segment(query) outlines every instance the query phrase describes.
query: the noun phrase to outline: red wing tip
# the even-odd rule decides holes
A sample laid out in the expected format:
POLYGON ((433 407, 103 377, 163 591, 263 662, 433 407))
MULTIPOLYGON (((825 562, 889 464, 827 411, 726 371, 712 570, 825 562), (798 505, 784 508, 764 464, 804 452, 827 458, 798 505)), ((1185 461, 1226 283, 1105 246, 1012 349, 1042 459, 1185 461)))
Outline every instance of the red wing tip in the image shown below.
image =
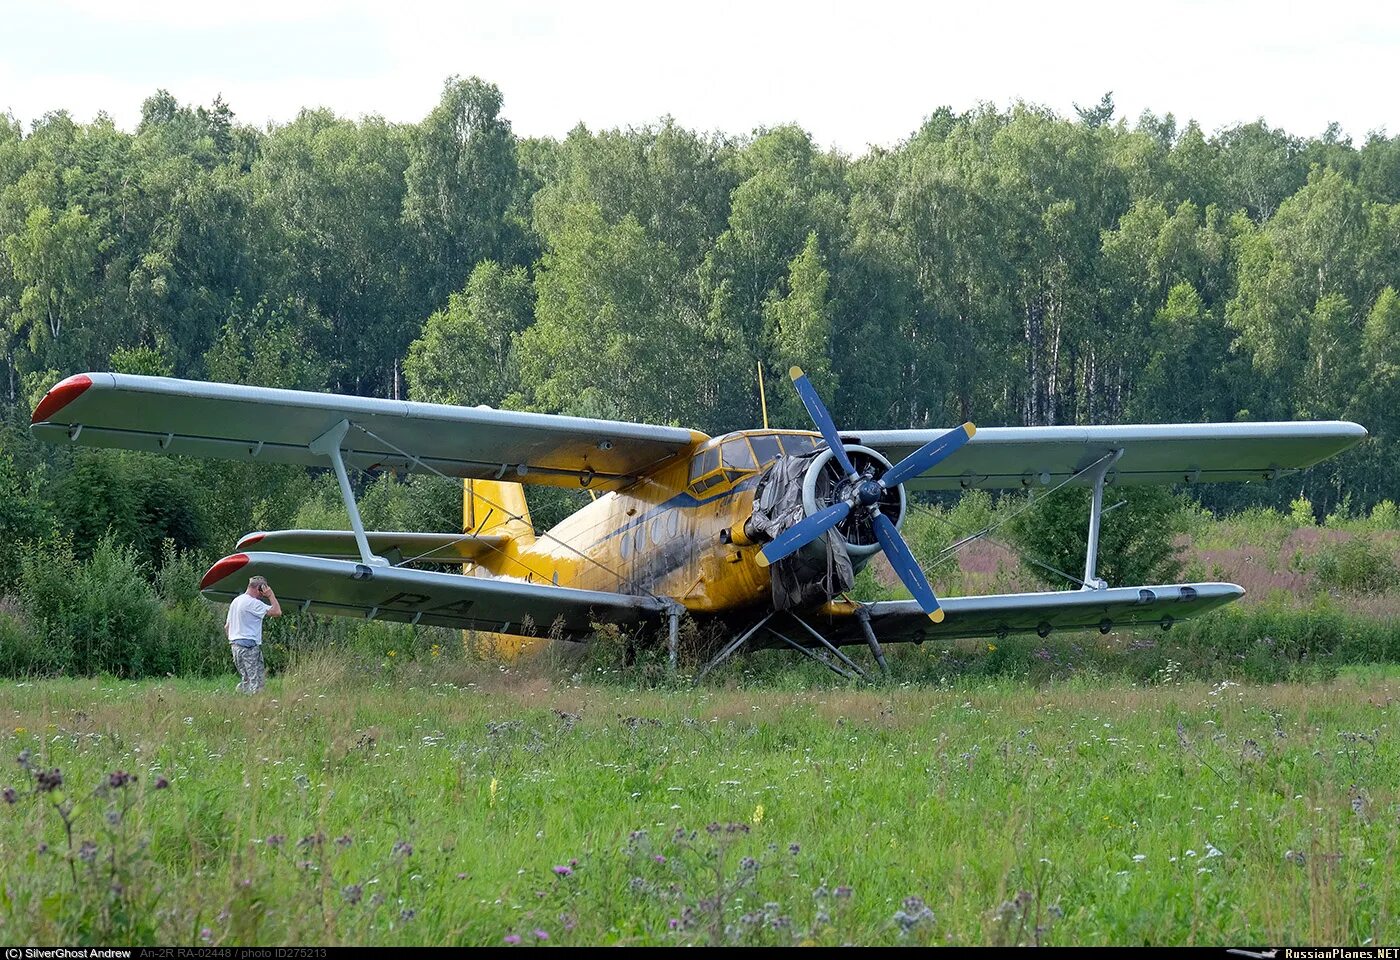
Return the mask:
POLYGON ((246 554, 239 553, 224 558, 216 562, 203 577, 200 583, 200 589, 205 590, 230 576, 246 565, 250 559, 246 554))
POLYGON ((265 532, 254 532, 246 535, 238 542, 236 546, 240 551, 251 547, 263 540, 266 535, 265 532))
POLYGON ((31 420, 32 425, 46 421, 92 386, 92 378, 84 373, 69 377, 57 384, 46 393, 34 410, 31 420))

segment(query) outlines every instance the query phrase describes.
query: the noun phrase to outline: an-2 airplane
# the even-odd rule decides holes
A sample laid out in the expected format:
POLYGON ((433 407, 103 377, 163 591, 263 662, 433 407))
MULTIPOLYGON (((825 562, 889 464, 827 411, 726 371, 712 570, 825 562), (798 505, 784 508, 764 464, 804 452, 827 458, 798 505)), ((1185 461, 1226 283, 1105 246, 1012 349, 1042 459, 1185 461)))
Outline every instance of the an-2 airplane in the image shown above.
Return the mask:
POLYGON ((744 430, 713 438, 681 428, 108 373, 76 374, 53 387, 33 412, 32 434, 49 442, 260 462, 331 466, 338 479, 352 531, 266 531, 249 535, 205 574, 200 587, 209 599, 229 601, 254 573, 268 577, 289 609, 508 634, 586 640, 600 623, 668 625, 673 664, 679 616, 721 621, 729 633, 706 670, 744 646, 788 645, 840 671, 863 672, 840 647, 866 643, 883 669, 882 643, 1068 630, 1170 624, 1231 602, 1245 592, 1233 583, 1109 586, 1096 575, 1104 485, 1269 480, 1304 468, 1356 444, 1367 432, 1350 421, 1037 427, 839 431, 808 379, 795 367, 791 376, 817 431, 744 430), (911 490, 1056 488, 1069 484, 1092 486, 1083 587, 1077 590, 937 599, 899 532, 911 490), (464 529, 448 533, 366 532, 362 526, 346 467, 431 473, 464 480, 464 529), (860 604, 841 596, 850 574, 882 550, 914 599, 860 604), (596 499, 545 533, 534 530, 523 490, 529 483, 588 489, 596 499), (463 573, 444 572, 442 564, 462 564, 463 573))

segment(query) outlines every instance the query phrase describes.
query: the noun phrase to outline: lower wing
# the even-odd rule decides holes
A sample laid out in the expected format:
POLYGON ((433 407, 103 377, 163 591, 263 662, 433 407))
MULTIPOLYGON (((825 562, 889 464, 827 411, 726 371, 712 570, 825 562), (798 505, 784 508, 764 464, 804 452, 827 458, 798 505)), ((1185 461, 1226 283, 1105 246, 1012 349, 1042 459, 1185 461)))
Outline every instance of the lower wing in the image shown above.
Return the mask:
POLYGON ((199 584, 203 595, 212 600, 226 602, 245 590, 249 576, 260 575, 268 579, 284 609, 513 634, 551 636, 576 640, 586 639, 600 622, 630 624, 657 619, 662 605, 653 598, 394 567, 373 567, 351 561, 276 553, 247 552, 233 555, 216 562, 199 584))
MULTIPOLYGON (((1005 636, 1020 633, 1037 633, 1047 637, 1052 631, 1098 629, 1105 633, 1114 628, 1153 625, 1168 627, 1176 621, 1192 618, 1236 600, 1244 594, 1244 588, 1230 583, 1200 583, 950 598, 939 600, 947 616, 941 624, 933 625, 915 601, 883 601, 866 606, 874 633, 881 642, 889 642, 1005 636)), ((839 644, 866 643, 854 604, 832 605, 824 610, 831 618, 823 621, 830 639, 839 644)))

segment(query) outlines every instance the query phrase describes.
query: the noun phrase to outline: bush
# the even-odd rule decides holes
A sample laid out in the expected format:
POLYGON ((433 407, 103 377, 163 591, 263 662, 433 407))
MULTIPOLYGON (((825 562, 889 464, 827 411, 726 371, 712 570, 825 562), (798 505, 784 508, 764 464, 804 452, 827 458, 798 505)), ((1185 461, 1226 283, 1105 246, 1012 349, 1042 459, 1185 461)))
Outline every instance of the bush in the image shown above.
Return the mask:
POLYGON ((100 540, 88 561, 79 561, 68 538, 30 544, 22 558, 21 598, 37 635, 52 648, 53 659, 64 673, 88 674, 102 672, 124 677, 142 676, 149 672, 149 659, 161 642, 161 605, 134 549, 107 536, 100 540))
POLYGON ((1400 572, 1390 551, 1385 545, 1378 543, 1369 535, 1359 534, 1343 541, 1326 543, 1321 546, 1316 556, 1306 563, 1314 572, 1319 585, 1325 589, 1352 592, 1382 591, 1400 582, 1400 572))
MULTIPOLYGON (((1105 492, 1105 507, 1123 503, 1102 518, 1097 576, 1114 585, 1169 583, 1180 575, 1182 564, 1175 538, 1187 528, 1180 499, 1163 487, 1152 486, 1109 488, 1105 492)), ((1034 505, 1005 524, 1006 537, 1030 558, 1077 576, 1082 573, 1086 556, 1088 522, 1091 492, 1083 488, 1067 488, 1037 496, 1034 505)), ((1030 562, 1025 570, 1037 579, 1057 588, 1066 586, 1061 578, 1030 562)))

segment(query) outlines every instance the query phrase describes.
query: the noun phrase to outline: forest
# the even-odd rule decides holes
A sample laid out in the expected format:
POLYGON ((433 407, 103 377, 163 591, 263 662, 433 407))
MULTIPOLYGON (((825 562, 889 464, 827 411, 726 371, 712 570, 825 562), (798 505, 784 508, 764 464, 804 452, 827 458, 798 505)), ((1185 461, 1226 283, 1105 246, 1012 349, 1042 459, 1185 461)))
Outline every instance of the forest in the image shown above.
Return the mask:
MULTIPOLYGON (((1319 516, 1364 512, 1394 493, 1400 393, 1400 138, 1373 131, 1359 147, 1334 125, 1315 138, 1295 136, 1260 121, 1211 132, 1169 116, 1117 117, 1111 95, 1067 118, 1032 104, 933 109, 903 142, 852 156, 822 148, 798 125, 736 134, 688 130, 668 118, 627 130, 574 129, 561 140, 515 136, 501 90, 483 79, 449 77, 436 107, 417 124, 307 109, 286 125, 248 126, 225 101, 186 106, 162 90, 147 99, 134 131, 56 110, 28 123, 0 116, 0 307, 5 431, 0 466, 0 531, 8 545, 60 535, 83 557, 107 533, 160 567, 165 545, 221 554, 247 529, 337 521, 326 483, 303 472, 44 449, 27 438, 28 411, 50 385, 75 371, 109 370, 687 425, 713 434, 760 423, 756 364, 766 370, 774 425, 808 425, 783 371, 803 365, 845 425, 880 427, 1284 419, 1356 419, 1372 434, 1359 448, 1306 474, 1270 485, 1201 489, 1204 506, 1220 511, 1307 499, 1319 516)), ((455 525, 460 497, 437 483, 369 483, 368 520, 440 528, 455 525)), ((0 565, 0 587, 18 575, 13 550, 0 565)))

